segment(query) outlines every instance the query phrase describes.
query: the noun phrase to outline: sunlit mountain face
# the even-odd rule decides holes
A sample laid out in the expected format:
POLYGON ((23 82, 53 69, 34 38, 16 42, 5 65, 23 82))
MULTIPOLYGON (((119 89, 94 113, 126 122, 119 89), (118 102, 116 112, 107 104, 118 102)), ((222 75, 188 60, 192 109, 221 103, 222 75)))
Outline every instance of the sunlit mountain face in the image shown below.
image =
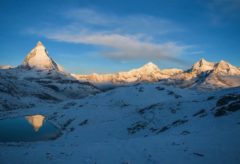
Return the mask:
POLYGON ((33 1, 1 0, 0 5, 0 53, 0 164, 28 163, 33 162, 38 164, 112 163, 127 164, 131 163, 148 164, 158 163, 169 164, 181 163, 188 164, 226 164, 240 164, 240 62, 239 54, 240 32, 240 3, 236 0, 211 0, 207 1, 173 0, 153 0, 149 1, 139 0, 113 0, 94 0, 90 1, 82 0, 50 0, 33 1))
MULTIPOLYGON (((81 92, 83 94, 90 94, 99 92, 96 90, 104 90, 115 87, 120 86, 132 84, 136 84, 142 82, 153 82, 162 81, 168 84, 177 85, 183 87, 201 89, 205 90, 210 89, 225 88, 238 87, 240 79, 240 70, 238 67, 234 66, 227 62, 222 60, 219 62, 210 62, 202 58, 186 70, 176 68, 164 69, 160 69, 155 63, 149 62, 141 67, 129 70, 111 74, 89 74, 85 75, 81 74, 75 74, 64 71, 64 68, 55 62, 53 58, 49 55, 47 50, 42 42, 38 42, 35 48, 34 47, 24 60, 24 62, 18 66, 14 68, 2 69, 5 70, 9 70, 8 73, 14 74, 17 70, 18 74, 23 73, 22 77, 23 76, 37 77, 36 79, 45 77, 53 79, 62 79, 60 83, 64 82, 68 83, 67 81, 69 80, 76 84, 85 84, 89 87, 89 91, 81 92), (39 75, 34 75, 34 72, 38 72, 39 75)), ((59 89, 59 85, 54 87, 51 83, 50 88, 56 91, 60 90, 59 89)), ((77 94, 77 92, 71 95, 73 96, 77 94)), ((70 92, 74 92, 74 90, 70 92)))

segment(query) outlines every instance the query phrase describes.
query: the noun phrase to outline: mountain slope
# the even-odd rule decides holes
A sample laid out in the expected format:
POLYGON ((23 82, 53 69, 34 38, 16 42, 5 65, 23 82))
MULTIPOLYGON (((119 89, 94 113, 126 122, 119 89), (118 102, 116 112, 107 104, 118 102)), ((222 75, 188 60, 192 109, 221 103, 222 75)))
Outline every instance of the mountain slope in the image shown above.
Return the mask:
POLYGON ((214 68, 208 76, 205 81, 205 84, 221 87, 225 87, 223 88, 230 87, 236 87, 240 85, 240 70, 236 67, 224 61, 220 61, 220 62, 216 64, 214 68))
POLYGON ((179 74, 171 76, 168 80, 167 78, 165 82, 167 84, 176 85, 182 87, 195 88, 207 90, 208 89, 228 88, 240 86, 240 70, 236 67, 224 61, 219 61, 221 62, 215 63, 209 62, 204 59, 201 59, 201 60, 195 63, 192 67, 192 68, 179 74))
POLYGON ((191 71, 191 72, 195 72, 199 73, 213 70, 214 68, 215 63, 209 62, 202 58, 202 59, 197 62, 192 66, 191 71))
POLYGON ((113 74, 100 74, 84 75, 80 75, 72 74, 75 78, 81 81, 86 81, 92 83, 97 86, 102 88, 113 87, 124 85, 134 84, 142 82, 152 82, 163 81, 169 85, 176 85, 182 87, 186 87, 204 89, 211 89, 224 88, 235 87, 240 86, 240 69, 224 61, 221 61, 218 63, 209 62, 204 59, 201 59, 192 66, 189 70, 185 71, 178 69, 172 69, 160 70, 157 65, 153 64, 154 63, 149 63, 137 69, 134 69, 127 72, 121 72, 113 74))
POLYGON ((7 65, 2 65, 1 64, 0 69, 10 69, 15 67, 8 65, 7 65))
POLYGON ((239 109, 240 88, 230 89, 208 92, 201 92, 191 89, 162 85, 161 83, 153 83, 149 84, 140 84, 136 86, 119 87, 115 89, 82 99, 66 101, 58 104, 41 106, 26 110, 20 110, 13 112, 7 112, 4 116, 0 114, 0 119, 11 117, 15 117, 29 115, 39 113, 44 114, 46 118, 59 127, 63 135, 55 140, 43 142, 0 144, 1 163, 27 163, 36 159, 35 163, 59 163, 63 164, 68 163, 155 163, 173 164, 177 163, 192 164, 213 163, 222 164, 229 163, 238 164, 240 160, 239 154, 240 148, 240 107, 239 109))
POLYGON ((63 71, 63 68, 50 58, 46 49, 43 44, 39 41, 36 46, 36 47, 32 49, 30 53, 28 54, 23 63, 21 66, 22 67, 30 68, 34 69, 43 70, 50 70, 63 71))
POLYGON ((17 67, 9 69, 0 69, 0 110, 12 110, 22 108, 29 108, 35 106, 35 103, 53 103, 60 102, 64 100, 82 98, 90 95, 95 94, 100 92, 100 90, 91 84, 87 82, 82 82, 77 80, 72 76, 66 72, 49 57, 47 53, 46 48, 39 42, 37 45, 26 58, 23 64, 17 67))
POLYGON ((98 88, 103 90, 120 86, 126 86, 132 84, 136 84, 144 82, 154 83, 160 81, 167 85, 172 85, 180 87, 202 89, 206 90, 210 89, 227 88, 240 86, 240 69, 224 61, 217 63, 208 62, 204 58, 194 64, 189 70, 185 71, 177 69, 172 69, 160 70, 157 65, 150 62, 140 68, 131 70, 127 72, 122 72, 111 74, 76 75, 65 72, 49 55, 46 49, 40 41, 35 48, 29 53, 22 64, 16 68, 11 67, 4 69, 0 69, 0 108, 9 110, 27 107, 32 107, 32 98, 43 101, 43 103, 53 101, 58 101, 80 98, 101 92, 98 88))
MULTIPOLYGON (((189 70, 185 71, 178 69, 170 69, 160 70, 157 65, 150 62, 139 68, 135 69, 125 72, 121 72, 110 74, 96 74, 96 73, 88 75, 72 74, 65 72, 63 68, 54 61, 49 55, 46 49, 42 43, 38 42, 36 46, 27 56, 22 64, 16 68, 27 70, 42 72, 43 76, 49 76, 52 78, 58 78, 58 76, 65 77, 72 80, 76 80, 82 83, 90 83, 102 89, 106 89, 125 85, 141 83, 142 82, 151 82, 164 81, 168 85, 176 85, 182 87, 186 87, 204 89, 211 89, 224 88, 235 87, 240 86, 240 69, 224 61, 221 61, 218 63, 209 62, 204 59, 202 59, 195 63, 189 70)), ((20 75, 22 76, 36 77, 37 73, 24 73, 20 75)), ((13 67, 2 67, 2 69, 7 69, 13 67)))
POLYGON ((108 86, 115 86, 133 84, 141 82, 156 82, 162 79, 164 79, 169 78, 169 77, 180 73, 184 71, 177 69, 172 69, 160 70, 157 65, 154 64, 150 62, 137 69, 134 69, 127 72, 121 72, 113 74, 101 74, 83 75, 79 75, 73 74, 74 77, 81 81, 87 81, 93 83, 93 84, 101 87, 105 85, 108 86))

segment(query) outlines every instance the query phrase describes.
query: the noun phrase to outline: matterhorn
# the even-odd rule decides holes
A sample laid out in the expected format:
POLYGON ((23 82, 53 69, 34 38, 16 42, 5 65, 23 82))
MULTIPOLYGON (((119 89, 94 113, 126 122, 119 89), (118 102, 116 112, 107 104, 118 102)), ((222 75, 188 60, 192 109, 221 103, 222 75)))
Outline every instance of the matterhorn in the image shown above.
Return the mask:
POLYGON ((36 46, 36 47, 32 49, 30 53, 28 54, 23 63, 21 66, 21 67, 37 69, 38 70, 50 70, 63 71, 63 68, 55 62, 50 58, 46 49, 42 43, 42 42, 39 41, 36 46))

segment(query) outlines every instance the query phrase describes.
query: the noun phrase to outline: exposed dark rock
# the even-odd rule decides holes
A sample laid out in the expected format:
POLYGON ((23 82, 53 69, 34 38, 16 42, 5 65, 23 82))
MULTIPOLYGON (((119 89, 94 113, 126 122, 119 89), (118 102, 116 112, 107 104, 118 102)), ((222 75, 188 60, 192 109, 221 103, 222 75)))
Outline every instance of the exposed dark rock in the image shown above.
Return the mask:
POLYGON ((174 126, 178 126, 183 124, 189 121, 185 119, 186 120, 180 119, 175 121, 170 125, 174 126))
POLYGON ((139 131, 145 128, 148 124, 147 122, 142 122, 140 121, 135 123, 129 128, 127 128, 129 134, 134 134, 139 131))
POLYGON ((215 98, 214 96, 211 96, 207 98, 207 100, 211 100, 215 98))
POLYGON ((157 107, 161 104, 158 103, 156 104, 154 104, 141 109, 139 111, 138 110, 139 114, 143 114, 148 111, 155 108, 156 107, 157 107))
POLYGON ((226 115, 229 113, 235 112, 239 110, 240 110, 240 95, 232 94, 228 94, 230 95, 226 95, 219 99, 216 104, 214 116, 216 117, 226 115))
POLYGON ((74 102, 70 102, 66 104, 63 106, 63 109, 69 109, 69 108, 74 106, 78 103, 74 102))
POLYGON ((137 90, 140 92, 144 92, 144 88, 142 87, 141 87, 137 90))
POLYGON ((194 152, 193 154, 200 157, 204 157, 204 154, 196 153, 194 152))
POLYGON ((182 135, 186 135, 190 134, 190 132, 185 130, 186 131, 182 131, 181 134, 182 135))
MULTIPOLYGON (((52 83, 52 81, 46 80, 37 80, 35 81, 41 84, 48 84, 52 83)), ((35 80, 36 79, 29 78, 25 79, 31 81, 35 80)))
POLYGON ((157 134, 165 131, 171 128, 167 126, 162 127, 158 132, 157 130, 157 134))
POLYGON ((79 126, 82 126, 88 124, 88 119, 85 120, 80 123, 79 122, 79 126))
POLYGON ((168 95, 172 95, 173 96, 177 99, 182 97, 182 96, 177 94, 174 92, 170 90, 167 90, 168 94, 168 95))
POLYGON ((36 105, 32 103, 25 103, 20 101, 22 100, 11 99, 13 100, 0 100, 0 111, 7 111, 21 109, 25 109, 32 108, 36 105))
POLYGON ((174 95, 176 99, 183 97, 180 95, 174 94, 176 95, 174 95))
POLYGON ((68 120, 62 125, 62 129, 65 130, 74 120, 75 119, 70 119, 68 120))
POLYGON ((60 90, 57 86, 53 85, 44 85, 44 86, 49 88, 57 92, 61 91, 60 90))
POLYGON ((150 131, 155 132, 159 129, 157 129, 152 127, 151 126, 150 131))
POLYGON ((173 91, 169 91, 168 94, 169 95, 174 95, 175 93, 173 91))
POLYGON ((155 88, 160 91, 165 90, 165 88, 158 86, 155 88))
POLYGON ((74 126, 73 128, 72 126, 70 129, 71 132, 75 130, 74 126))
POLYGON ((41 93, 37 94, 34 94, 32 95, 40 99, 45 100, 58 101, 59 101, 59 99, 50 95, 46 93, 41 93))
POLYGON ((222 108, 220 108, 216 110, 214 114, 215 118, 216 117, 222 116, 227 114, 227 112, 222 108))
POLYGON ((219 99, 217 102, 216 106, 218 106, 227 105, 229 102, 234 101, 238 101, 236 100, 240 101, 240 95, 232 94, 228 94, 230 95, 226 95, 219 99))
POLYGON ((239 110, 240 110, 240 101, 236 101, 238 102, 233 102, 226 107, 226 110, 231 112, 235 112, 239 110))
POLYGON ((193 117, 199 116, 200 117, 206 114, 206 113, 205 109, 202 109, 200 110, 194 114, 193 113, 193 117))

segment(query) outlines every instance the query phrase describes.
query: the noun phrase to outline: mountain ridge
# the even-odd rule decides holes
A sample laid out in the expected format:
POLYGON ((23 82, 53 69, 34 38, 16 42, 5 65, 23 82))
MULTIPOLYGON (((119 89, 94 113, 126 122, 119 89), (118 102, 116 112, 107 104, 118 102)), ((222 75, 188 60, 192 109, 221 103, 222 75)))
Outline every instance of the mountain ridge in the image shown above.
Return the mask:
POLYGON ((122 72, 110 74, 96 74, 96 73, 88 75, 84 75, 72 74, 76 79, 90 82, 98 86, 102 84, 102 83, 114 85, 125 85, 130 83, 147 82, 152 82, 163 81, 168 84, 178 85, 182 87, 188 87, 193 88, 195 87, 203 89, 203 88, 207 89, 212 88, 212 89, 226 87, 233 87, 240 86, 240 70, 236 67, 225 61, 216 62, 210 62, 204 59, 200 59, 200 60, 193 64, 193 65, 190 69, 185 71, 183 70, 174 68, 170 69, 165 69, 161 70, 158 66, 150 62, 146 64, 139 68, 130 70, 126 72, 122 72))
MULTIPOLYGON (((224 88, 240 86, 240 69, 223 60, 219 62, 210 62, 202 58, 200 60, 193 64, 191 68, 185 71, 180 69, 175 68, 169 69, 161 69, 155 64, 151 62, 147 63, 141 67, 137 68, 124 72, 120 72, 109 74, 97 74, 95 73, 86 75, 78 74, 73 74, 65 72, 63 67, 56 63, 49 55, 44 45, 39 41, 36 45, 25 58, 24 62, 16 68, 23 68, 28 70, 39 71, 43 72, 47 77, 52 74, 51 78, 59 78, 59 76, 69 79, 84 82, 90 83, 96 86, 101 88, 105 88, 105 86, 115 87, 123 85, 134 84, 142 82, 155 82, 162 81, 167 84, 177 85, 181 87, 198 88, 213 88, 211 89, 220 88, 224 88)), ((13 67, 6 67, 3 69, 7 70, 13 67)), ((27 75, 26 71, 22 71, 23 75, 27 75)), ((34 74, 28 74, 29 76, 34 76, 34 74)))

